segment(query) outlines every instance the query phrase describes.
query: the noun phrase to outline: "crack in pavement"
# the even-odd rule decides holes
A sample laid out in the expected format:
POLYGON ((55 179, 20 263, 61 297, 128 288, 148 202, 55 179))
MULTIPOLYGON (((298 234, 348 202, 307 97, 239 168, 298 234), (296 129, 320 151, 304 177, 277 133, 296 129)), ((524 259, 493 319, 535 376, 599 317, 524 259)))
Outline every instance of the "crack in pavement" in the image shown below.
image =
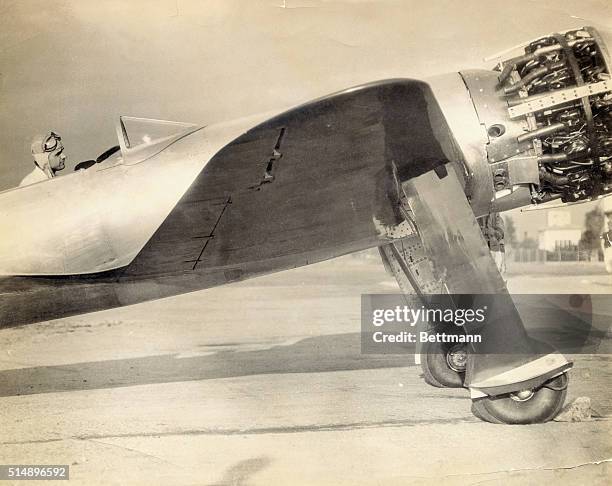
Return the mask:
POLYGON ((154 455, 146 453, 137 449, 131 448, 117 444, 113 444, 105 442, 100 440, 90 439, 85 439, 89 442, 100 444, 133 452, 146 457, 155 459, 162 463, 169 464, 175 467, 179 467, 178 465, 166 460, 154 455))
MULTIPOLYGON (((538 471, 548 471, 569 470, 579 468, 584 466, 599 465, 612 462, 612 458, 566 466, 548 467, 522 468, 514 468, 498 470, 494 471, 482 472, 467 473, 449 474, 437 476, 419 476, 413 475, 401 477, 404 479, 439 480, 446 478, 456 478, 478 476, 487 476, 506 473, 538 471)), ((471 485, 482 484, 493 481, 500 481, 496 478, 492 478, 490 479, 486 479, 474 483, 470 483, 471 485)))
POLYGON ((0 442, 1 445, 12 445, 57 442, 65 440, 89 440, 115 438, 148 437, 186 436, 209 435, 221 435, 225 436, 238 435, 288 434, 295 433, 357 430, 369 428, 386 427, 408 427, 422 425, 433 425, 467 423, 474 423, 480 421, 471 416, 457 418, 426 420, 422 421, 410 420, 395 420, 380 422, 357 422, 345 424, 330 424, 277 427, 267 427, 247 429, 197 429, 181 431, 151 432, 116 434, 96 434, 45 439, 39 439, 23 441, 8 441, 0 442))
MULTIPOLYGON (((266 427, 246 429, 237 428, 233 429, 195 429, 152 432, 141 432, 118 434, 94 434, 19 441, 1 441, 0 445, 18 445, 57 442, 68 440, 85 440, 115 438, 184 436, 213 435, 229 436, 234 435, 294 434, 292 433, 347 431, 375 428, 406 427, 468 423, 490 425, 477 419, 471 416, 456 417, 445 419, 419 420, 393 420, 378 422, 357 422, 342 424, 331 424, 266 427)), ((595 418, 587 423, 609 422, 609 418, 595 418)))
MULTIPOLYGON (((567 466, 547 467, 525 468, 514 468, 488 472, 463 474, 452 474, 432 477, 420 476, 410 476, 412 477, 422 479, 436 479, 454 477, 492 475, 497 474, 518 472, 541 471, 548 471, 569 470, 592 465, 600 465, 606 463, 612 462, 612 458, 606 459, 567 466)), ((493 479, 488 479, 470 484, 482 484, 487 482, 496 481, 494 477, 493 479)))

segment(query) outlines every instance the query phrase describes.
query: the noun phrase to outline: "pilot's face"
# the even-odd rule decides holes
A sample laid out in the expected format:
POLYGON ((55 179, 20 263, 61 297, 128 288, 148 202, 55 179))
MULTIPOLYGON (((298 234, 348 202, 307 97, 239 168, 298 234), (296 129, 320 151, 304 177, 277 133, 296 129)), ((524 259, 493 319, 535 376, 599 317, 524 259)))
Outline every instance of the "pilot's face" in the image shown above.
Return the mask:
POLYGON ((49 162, 49 166, 52 170, 56 171, 63 170, 65 166, 66 155, 63 153, 64 149, 63 144, 59 142, 56 149, 48 155, 49 162))

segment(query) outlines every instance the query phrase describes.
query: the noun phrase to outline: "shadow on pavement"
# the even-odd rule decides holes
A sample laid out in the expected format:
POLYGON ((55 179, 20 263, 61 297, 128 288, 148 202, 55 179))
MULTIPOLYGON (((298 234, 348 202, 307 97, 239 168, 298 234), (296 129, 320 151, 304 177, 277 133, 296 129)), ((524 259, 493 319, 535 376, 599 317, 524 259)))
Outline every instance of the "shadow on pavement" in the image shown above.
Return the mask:
MULTIPOLYGON (((267 374, 308 373, 400 367, 413 365, 412 348, 406 348, 406 355, 373 355, 361 354, 360 332, 307 338, 293 344, 274 346, 268 349, 244 351, 236 350, 213 351, 204 355, 185 357, 171 354, 125 359, 76 363, 67 365, 46 366, 0 371, 0 397, 82 390, 103 389, 148 384, 180 382, 267 374)), ((205 346, 205 352, 211 349, 205 346)))
POLYGON ((268 467, 271 462, 268 456, 261 456, 241 461, 230 467, 225 473, 223 478, 219 482, 211 484, 210 486, 247 486, 249 478, 258 472, 268 467))

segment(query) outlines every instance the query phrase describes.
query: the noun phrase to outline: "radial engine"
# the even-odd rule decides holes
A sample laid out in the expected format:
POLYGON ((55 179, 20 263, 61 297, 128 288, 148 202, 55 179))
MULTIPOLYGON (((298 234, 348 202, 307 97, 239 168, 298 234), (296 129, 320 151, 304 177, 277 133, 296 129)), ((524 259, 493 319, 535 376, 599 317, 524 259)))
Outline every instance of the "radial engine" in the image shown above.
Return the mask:
MULTIPOLYGON (((591 26, 539 38, 506 52, 523 51, 518 55, 501 60, 492 71, 480 70, 466 70, 459 73, 468 91, 480 125, 479 140, 460 137, 467 117, 450 116, 449 122, 465 157, 468 184, 465 190, 478 215, 533 204, 539 204, 558 199, 563 203, 595 199, 612 191, 612 82, 610 57, 600 34, 591 26), (478 155, 473 151, 476 144, 481 150, 478 155)), ((454 111, 460 104, 441 95, 441 107, 452 106, 454 111)))

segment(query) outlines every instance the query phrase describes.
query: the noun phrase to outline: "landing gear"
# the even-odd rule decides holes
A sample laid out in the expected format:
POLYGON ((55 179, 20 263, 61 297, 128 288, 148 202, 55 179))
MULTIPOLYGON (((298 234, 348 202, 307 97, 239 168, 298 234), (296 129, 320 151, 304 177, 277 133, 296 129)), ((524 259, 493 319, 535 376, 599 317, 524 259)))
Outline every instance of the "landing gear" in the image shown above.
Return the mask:
POLYGON ((561 411, 566 395, 569 378, 566 372, 545 383, 537 389, 528 389, 497 396, 489 396, 472 400, 472 412, 480 419, 489 422, 499 424, 526 424, 543 423, 551 420, 561 411))
POLYGON ((424 306, 435 304, 436 296, 449 296, 452 308, 486 309, 486 321, 481 325, 456 326, 429 320, 419 325, 433 326, 434 333, 447 334, 465 333, 473 338, 465 343, 434 339, 418 343, 415 357, 421 365, 426 382, 437 387, 467 387, 473 400, 472 412, 484 421, 509 424, 529 424, 549 421, 558 414, 564 403, 568 381, 566 373, 572 364, 548 345, 530 338, 485 240, 455 172, 450 163, 444 174, 432 171, 401 183, 398 199, 401 215, 410 223, 406 232, 387 232, 391 241, 379 249, 386 268, 395 277, 410 306, 416 301, 424 306))
MULTIPOLYGON (((423 344, 421 351, 421 367, 425 382, 436 387, 462 388, 464 385, 464 379, 468 356, 466 344, 458 343, 428 342, 423 344)), ((456 326, 449 326, 443 329, 436 329, 436 332, 441 332, 447 334, 459 332, 456 326)))

